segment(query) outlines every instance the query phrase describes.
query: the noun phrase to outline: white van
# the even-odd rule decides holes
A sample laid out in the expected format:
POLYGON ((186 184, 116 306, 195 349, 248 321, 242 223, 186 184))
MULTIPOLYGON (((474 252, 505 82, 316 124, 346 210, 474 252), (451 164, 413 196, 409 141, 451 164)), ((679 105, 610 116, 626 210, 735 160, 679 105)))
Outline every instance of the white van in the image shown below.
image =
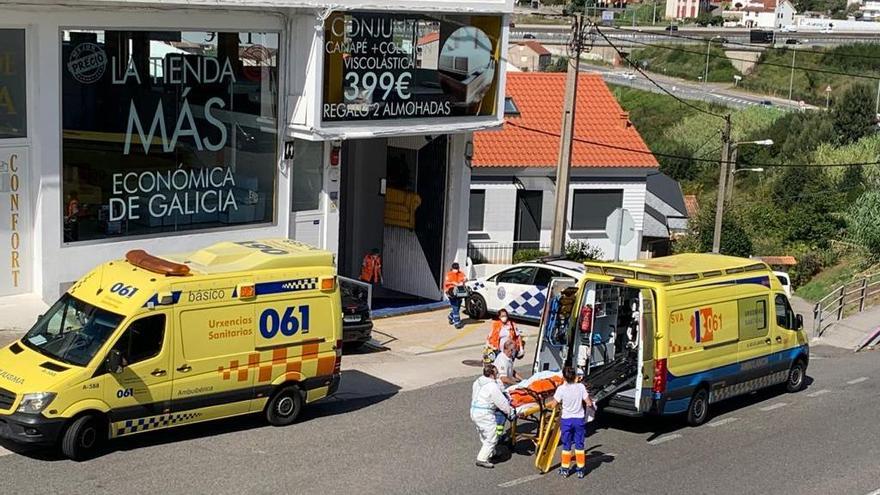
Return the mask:
POLYGON ((792 295, 790 276, 786 272, 774 271, 773 273, 777 278, 783 287, 786 294, 790 299, 792 295))

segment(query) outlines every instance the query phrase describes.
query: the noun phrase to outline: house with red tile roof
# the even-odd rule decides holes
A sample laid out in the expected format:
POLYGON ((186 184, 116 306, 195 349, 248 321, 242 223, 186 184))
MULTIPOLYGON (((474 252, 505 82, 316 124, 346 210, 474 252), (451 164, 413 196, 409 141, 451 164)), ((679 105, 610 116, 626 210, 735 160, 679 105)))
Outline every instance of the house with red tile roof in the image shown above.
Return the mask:
POLYGON ((551 52, 538 42, 533 40, 527 40, 521 42, 510 44, 508 52, 508 61, 517 68, 522 71, 542 71, 552 62, 552 56, 551 52))
MULTIPOLYGON (((616 208, 626 208, 633 218, 637 235, 620 250, 623 260, 665 254, 675 233, 686 231, 687 209, 678 183, 659 172, 657 161, 600 76, 582 73, 579 80, 568 211, 567 238, 586 242, 601 249, 606 257, 613 255, 614 247, 605 234, 606 217, 616 208)), ((507 73, 505 123, 502 130, 475 132, 471 176, 471 197, 469 223, 469 241, 472 253, 481 246, 501 246, 545 249, 549 246, 555 203, 555 178, 560 139, 565 73, 507 73)))

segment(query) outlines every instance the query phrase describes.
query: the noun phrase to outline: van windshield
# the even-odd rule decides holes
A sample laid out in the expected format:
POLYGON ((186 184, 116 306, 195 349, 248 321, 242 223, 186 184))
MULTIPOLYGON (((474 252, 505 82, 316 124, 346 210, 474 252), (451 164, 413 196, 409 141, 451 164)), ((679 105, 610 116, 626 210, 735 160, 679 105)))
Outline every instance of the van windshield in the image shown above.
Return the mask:
POLYGON ((66 294, 61 297, 21 340, 26 346, 42 354, 66 363, 81 366, 87 365, 123 320, 123 316, 103 310, 66 294))

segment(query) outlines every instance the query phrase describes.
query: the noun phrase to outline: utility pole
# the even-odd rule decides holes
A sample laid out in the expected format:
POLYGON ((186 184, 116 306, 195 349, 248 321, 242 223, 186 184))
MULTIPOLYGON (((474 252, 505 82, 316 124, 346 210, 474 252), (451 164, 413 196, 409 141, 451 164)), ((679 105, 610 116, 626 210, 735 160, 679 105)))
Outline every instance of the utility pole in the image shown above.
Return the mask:
POLYGON ((732 146, 731 156, 730 163, 728 166, 728 181, 725 187, 726 197, 725 195, 725 200, 728 204, 731 202, 734 188, 735 174, 737 166, 737 160, 738 146, 732 146))
POLYGON ((792 99, 793 85, 793 81, 795 66, 795 59, 797 51, 797 50, 793 48, 792 50, 793 54, 792 59, 792 63, 790 77, 790 83, 788 99, 791 101, 792 99))
POLYGON ((878 84, 877 95, 875 106, 875 114, 880 115, 880 80, 878 80, 878 84))
POLYGON ((726 196, 725 192, 727 179, 727 172, 730 160, 731 146, 731 119, 729 114, 724 116, 725 122, 722 132, 722 156, 720 165, 718 191, 716 207, 716 213, 713 238, 712 253, 720 253, 720 245, 724 204, 726 196))
MULTIPOLYGON (((559 255, 563 253, 566 234, 566 227, 570 174, 575 123, 580 56, 584 48, 590 22, 585 16, 575 12, 572 23, 572 37, 569 47, 570 55, 568 68, 564 101, 562 127, 556 175, 556 196, 553 226, 551 240, 551 255, 559 255)), ((587 8, 585 3, 585 13, 587 8)))
POLYGON ((656 24, 656 15, 657 5, 657 1, 655 0, 653 3, 653 9, 652 22, 652 26, 656 24))

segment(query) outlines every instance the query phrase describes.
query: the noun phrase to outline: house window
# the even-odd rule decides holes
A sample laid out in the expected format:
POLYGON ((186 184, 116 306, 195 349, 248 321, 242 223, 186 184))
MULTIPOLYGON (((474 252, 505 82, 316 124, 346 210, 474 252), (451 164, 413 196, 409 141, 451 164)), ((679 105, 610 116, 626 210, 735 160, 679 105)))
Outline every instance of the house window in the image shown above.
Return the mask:
POLYGON ((143 31, 89 29, 62 31, 60 69, 62 92, 62 209, 65 243, 140 235, 160 236, 175 232, 269 223, 274 219, 277 158, 277 113, 279 37, 278 33, 155 30, 143 31))
POLYGON ((292 193, 291 202, 292 212, 318 210, 320 201, 320 194, 323 188, 323 142, 303 140, 294 140, 294 155, 291 178, 292 184, 292 193))
POLYGON ((482 231, 484 228, 485 204, 485 190, 471 190, 470 195, 469 218, 468 231, 482 231))
POLYGON ((518 107, 512 97, 506 97, 505 100, 505 107, 504 105, 505 116, 520 116, 520 111, 518 107))
POLYGON ((574 231, 595 230, 604 230, 607 217, 617 208, 622 206, 623 190, 582 190, 575 189, 573 193, 571 227, 574 231))
POLYGON ((0 29, 0 139, 22 138, 26 137, 27 117, 25 51, 25 29, 0 29))

